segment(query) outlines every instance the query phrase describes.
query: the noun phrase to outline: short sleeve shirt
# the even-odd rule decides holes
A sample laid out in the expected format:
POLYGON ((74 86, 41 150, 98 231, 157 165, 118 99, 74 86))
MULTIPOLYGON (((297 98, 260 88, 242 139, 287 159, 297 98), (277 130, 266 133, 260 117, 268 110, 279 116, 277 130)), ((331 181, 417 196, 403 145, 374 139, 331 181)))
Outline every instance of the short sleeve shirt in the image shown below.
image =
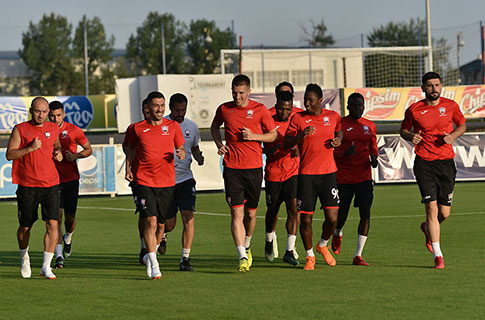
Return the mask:
POLYGON ((372 180, 372 174, 370 162, 370 155, 378 156, 378 150, 376 140, 376 127, 373 121, 363 118, 356 120, 349 116, 342 118, 341 123, 343 134, 342 144, 334 150, 335 159, 338 170, 336 174, 338 184, 354 184, 370 180, 372 180), (355 149, 355 154, 344 156, 345 151, 353 144, 355 149))
POLYGON ((298 143, 300 154, 300 167, 299 174, 304 175, 321 175, 336 172, 337 168, 334 160, 333 149, 330 143, 335 136, 336 132, 340 131, 341 127, 341 120, 340 116, 337 112, 330 110, 322 109, 321 115, 314 115, 310 114, 306 111, 299 112, 292 117, 285 136, 296 136, 304 131, 306 127, 311 126, 315 127, 316 131, 314 135, 308 135, 298 143))
POLYGON ((457 103, 452 100, 442 97, 440 97, 439 103, 435 106, 431 106, 427 104, 425 99, 419 101, 410 106, 405 112, 405 117, 401 124, 402 129, 409 130, 413 127, 415 133, 421 132, 422 140, 415 147, 415 152, 421 159, 429 161, 438 160, 452 159, 454 156, 453 146, 444 142, 444 133, 451 133, 454 129, 453 124, 458 126, 465 123, 465 119, 457 103))
POLYGON ((42 142, 41 148, 27 154, 19 159, 13 160, 12 173, 12 183, 27 187, 50 187, 59 184, 59 175, 53 157, 54 145, 59 135, 60 129, 56 124, 49 122, 44 122, 42 127, 35 126, 29 121, 16 125, 21 141, 19 150, 31 144, 36 137, 42 142))
POLYGON ((233 101, 222 104, 218 108, 214 119, 214 123, 219 126, 224 124, 225 132, 225 140, 229 150, 224 156, 224 166, 235 169, 248 169, 261 168, 263 164, 262 157, 262 146, 260 142, 256 141, 243 141, 242 130, 246 128, 250 129, 252 133, 259 134, 264 134, 274 129, 275 125, 267 108, 262 104, 249 99, 248 105, 244 107, 237 106, 233 101))
POLYGON ((85 145, 88 141, 84 133, 80 128, 75 125, 70 123, 64 122, 62 127, 60 129, 59 138, 61 145, 62 149, 63 159, 61 162, 55 162, 57 169, 59 173, 61 183, 70 182, 70 181, 79 180, 80 177, 76 161, 67 161, 65 156, 68 151, 73 154, 77 153, 77 145, 85 145))

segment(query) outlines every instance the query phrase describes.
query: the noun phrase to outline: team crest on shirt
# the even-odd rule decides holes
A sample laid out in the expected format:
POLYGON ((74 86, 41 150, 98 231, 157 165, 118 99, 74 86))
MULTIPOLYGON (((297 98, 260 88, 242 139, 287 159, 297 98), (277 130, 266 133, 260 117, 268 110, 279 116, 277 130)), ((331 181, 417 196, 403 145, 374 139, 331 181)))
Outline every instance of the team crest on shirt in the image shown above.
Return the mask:
POLYGON ((192 132, 188 129, 185 130, 185 134, 188 138, 189 137, 191 133, 192 132))
POLYGON ((370 132, 369 127, 365 125, 363 126, 364 134, 369 134, 370 132))
POLYGON ((446 116, 446 107, 441 107, 439 108, 440 116, 446 116))
POLYGON ((170 134, 168 132, 168 126, 162 126, 161 130, 162 128, 162 135, 166 135, 170 134))
POLYGON ((68 131, 67 130, 63 130, 61 134, 62 134, 62 138, 63 138, 67 137, 68 133, 68 131))
POLYGON ((251 109, 247 111, 247 117, 245 118, 253 118, 253 116, 254 110, 251 109))
POLYGON ((324 126, 325 125, 330 125, 330 122, 328 117, 327 116, 323 117, 324 126))
POLYGON ((50 132, 45 132, 45 135, 48 140, 50 137, 50 132))

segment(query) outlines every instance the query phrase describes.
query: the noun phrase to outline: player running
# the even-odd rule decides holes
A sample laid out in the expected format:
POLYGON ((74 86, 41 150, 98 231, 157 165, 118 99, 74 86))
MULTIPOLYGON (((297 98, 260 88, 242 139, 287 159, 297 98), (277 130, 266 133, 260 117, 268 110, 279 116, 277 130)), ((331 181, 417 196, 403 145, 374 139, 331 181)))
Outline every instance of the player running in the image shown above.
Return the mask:
POLYGON ((364 110, 364 97, 358 93, 353 93, 348 97, 347 108, 349 115, 341 119, 341 128, 343 132, 343 137, 342 144, 334 150, 335 161, 338 169, 336 174, 340 201, 338 215, 338 223, 332 239, 332 249, 335 254, 339 254, 341 249, 341 242, 343 235, 342 230, 347 219, 352 200, 355 194, 354 206, 359 208, 360 219, 358 230, 357 248, 353 260, 353 264, 366 266, 369 264, 362 259, 362 252, 368 235, 370 222, 370 212, 373 199, 373 184, 371 167, 377 167, 377 162, 378 150, 376 140, 376 127, 373 122, 362 117, 364 110))
POLYGON ((440 248, 440 224, 449 217, 453 198, 453 192, 456 174, 454 159, 453 142, 466 131, 466 121, 457 103, 441 96, 442 86, 440 75, 434 72, 428 72, 423 75, 421 88, 425 94, 425 99, 419 101, 410 106, 405 112, 405 117, 401 124, 400 134, 402 138, 412 142, 415 146, 415 153, 414 172, 426 211, 426 221, 421 224, 421 229, 425 235, 427 248, 433 255, 436 269, 444 268, 443 255, 440 248), (412 127, 414 133, 410 132, 412 127))
POLYGON ((80 178, 76 160, 82 158, 89 157, 92 153, 92 148, 90 143, 81 129, 75 125, 64 121, 65 115, 63 104, 59 101, 52 101, 49 105, 49 120, 60 127, 59 139, 62 148, 63 160, 60 162, 56 162, 56 167, 58 171, 60 179, 60 198, 59 221, 58 225, 59 235, 55 251, 56 257, 55 268, 64 268, 64 262, 62 243, 64 241, 64 254, 68 259, 71 254, 72 237, 76 224, 76 214, 79 192, 79 180, 80 178), (63 236, 62 229, 62 216, 64 210, 65 218, 64 224, 66 233, 63 236), (77 145, 82 147, 83 151, 77 152, 77 145))
POLYGON ((320 240, 315 249, 321 254, 328 265, 335 266, 336 262, 326 246, 335 229, 337 222, 339 199, 335 173, 337 169, 333 154, 333 148, 340 145, 343 134, 341 130, 340 115, 334 111, 322 109, 323 91, 317 84, 308 84, 305 91, 304 100, 306 111, 295 114, 291 119, 284 141, 284 147, 288 149, 298 145, 300 156, 300 165, 298 183, 298 209, 301 214, 300 232, 306 252, 306 262, 304 270, 314 270, 315 258, 312 243, 312 219, 315 208, 317 197, 319 198, 325 215, 325 220, 322 226, 322 232, 320 240))
POLYGON ((218 107, 211 126, 211 134, 218 149, 218 155, 224 155, 223 166, 224 164, 223 175, 227 202, 230 207, 231 217, 231 230, 239 257, 238 271, 243 272, 249 271, 252 264, 252 256, 250 248, 250 243, 256 223, 256 213, 260 194, 263 175, 262 168, 262 151, 261 142, 273 142, 277 137, 275 125, 268 110, 264 105, 249 99, 250 89, 250 79, 245 75, 238 75, 233 78, 232 85, 232 91, 233 101, 224 103, 218 107), (220 129, 224 123, 226 145, 223 144, 220 129))

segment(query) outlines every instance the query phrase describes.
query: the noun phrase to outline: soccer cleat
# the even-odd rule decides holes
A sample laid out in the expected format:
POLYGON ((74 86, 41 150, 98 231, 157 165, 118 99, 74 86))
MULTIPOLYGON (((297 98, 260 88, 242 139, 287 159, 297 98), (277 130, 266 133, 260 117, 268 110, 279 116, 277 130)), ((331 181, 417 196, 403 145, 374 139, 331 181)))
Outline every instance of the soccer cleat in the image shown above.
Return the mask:
POLYGON ((21 274, 22 278, 30 278, 31 276, 30 260, 28 259, 24 259, 26 260, 21 260, 21 274))
POLYGON ((294 256, 293 252, 287 250, 285 253, 284 258, 283 256, 283 261, 289 263, 291 265, 296 266, 300 263, 299 262, 294 256))
POLYGON ((190 262, 190 258, 186 257, 183 257, 182 262, 180 264, 180 271, 193 271, 193 268, 190 262))
POLYGON ((314 270, 315 264, 315 256, 310 256, 312 257, 307 256, 306 259, 306 263, 304 267, 304 270, 314 270))
POLYGON ((331 254, 326 246, 322 247, 320 247, 317 243, 316 247, 316 251, 322 255, 325 261, 328 265, 332 267, 336 265, 336 262, 334 258, 331 254))
POLYGON ((361 256, 355 256, 353 259, 353 260, 352 264, 355 265, 368 266, 369 264, 365 261, 363 260, 361 256))
POLYGON ((273 254, 274 258, 278 258, 279 255, 277 243, 277 238, 276 233, 274 233, 274 237, 272 242, 273 246, 273 254))
POLYGON ((56 277, 54 273, 53 273, 51 268, 49 267, 45 268, 43 266, 40 272, 40 276, 41 276, 47 279, 51 280, 56 279, 56 277))
POLYGON ((161 272, 158 265, 151 267, 151 279, 153 280, 160 279, 162 276, 161 272))
POLYGON ((432 253, 433 253, 433 249, 432 247, 430 238, 428 233, 426 229, 426 222, 423 222, 420 226, 421 229, 425 236, 426 240, 426 246, 428 250, 432 253))
POLYGON ((139 262, 140 264, 145 265, 144 258, 144 257, 148 252, 146 248, 142 248, 140 251, 139 256, 139 262))
POLYGON ((67 244, 64 239, 65 235, 64 235, 63 240, 64 246, 63 250, 64 254, 66 257, 67 258, 69 258, 71 254, 71 250, 72 240, 70 244, 67 244))
POLYGON ((167 243, 168 239, 166 234, 163 235, 165 236, 163 236, 159 246, 158 249, 159 254, 164 255, 166 252, 167 243))
POLYGON ((248 248, 246 248, 246 253, 248 261, 249 267, 253 266, 252 265, 253 259, 250 247, 248 248))
POLYGON ((146 266, 146 273, 147 277, 152 277, 152 270, 151 263, 147 252, 143 258, 144 263, 146 266))
POLYGON ((265 246, 265 256, 268 261, 273 262, 275 257, 274 255, 273 246, 273 241, 266 241, 265 246))
POLYGON ((243 258, 239 260, 239 264, 238 269, 239 272, 248 272, 250 267, 248 259, 244 258, 243 258))
POLYGON ((441 256, 437 256, 435 259, 435 266, 432 268, 437 269, 441 269, 445 268, 444 263, 443 257, 441 256))
POLYGON ((333 252, 337 255, 340 253, 341 249, 341 243, 343 236, 338 236, 334 234, 333 234, 331 247, 333 252))
POLYGON ((297 252, 295 247, 293 250, 293 255, 295 259, 298 259, 299 258, 299 254, 297 252))
POLYGON ((63 257, 60 256, 56 258, 55 264, 54 268, 56 269, 60 269, 64 268, 64 261, 63 257))

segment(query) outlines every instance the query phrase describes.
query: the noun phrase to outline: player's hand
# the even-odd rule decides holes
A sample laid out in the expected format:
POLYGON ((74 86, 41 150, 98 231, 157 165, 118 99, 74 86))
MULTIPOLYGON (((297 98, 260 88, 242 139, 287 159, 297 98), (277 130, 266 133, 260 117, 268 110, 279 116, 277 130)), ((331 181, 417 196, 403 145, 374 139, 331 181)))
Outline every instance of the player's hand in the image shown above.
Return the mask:
POLYGON ((76 161, 78 158, 78 154, 76 153, 74 154, 69 151, 67 151, 65 155, 65 158, 66 160, 71 162, 72 161, 76 161))
POLYGON ((348 157, 346 156, 354 155, 356 153, 355 150, 355 146, 353 140, 352 143, 345 151, 343 155, 343 157, 348 157))
POLYGON ((130 182, 134 181, 133 180, 133 175, 130 169, 127 168, 125 172, 125 179, 130 182))
POLYGON ((42 144, 42 141, 37 138, 39 137, 36 137, 32 142, 30 146, 32 152, 33 151, 34 151, 40 148, 41 148, 42 144))
POLYGON ((181 160, 185 159, 186 154, 185 149, 181 148, 180 149, 176 149, 176 153, 177 157, 181 160))
POLYGON ((316 131, 315 127, 313 126, 309 126, 305 128, 302 133, 303 135, 302 139, 308 135, 314 135, 316 131))
POLYGON ((331 140, 331 144, 334 148, 340 146, 341 144, 341 139, 338 137, 336 137, 331 140))
POLYGON ((62 161, 63 157, 62 153, 58 150, 54 150, 53 155, 54 159, 60 162, 62 161))
POLYGON ((456 140, 455 139, 451 134, 444 132, 443 131, 444 137, 444 142, 447 144, 454 144, 452 143, 456 140))
POLYGON ((421 142, 422 138, 421 133, 421 129, 418 133, 414 134, 412 139, 412 143, 416 145, 421 142))
POLYGON ((229 147, 228 149, 227 145, 222 145, 218 150, 218 152, 217 150, 218 155, 223 155, 229 151, 229 147))
POLYGON ((295 146, 291 149, 290 156, 292 158, 294 158, 299 157, 300 153, 299 155, 299 148, 296 146, 295 146))
POLYGON ((370 163, 373 168, 376 168, 378 165, 377 156, 373 155, 370 155, 370 163))
POLYGON ((202 152, 201 150, 198 156, 193 155, 195 156, 194 157, 200 167, 201 166, 204 164, 204 157, 202 156, 202 152))
POLYGON ((254 137, 254 135, 251 131, 250 129, 244 127, 241 131, 242 135, 244 140, 248 141, 252 141, 254 137))

